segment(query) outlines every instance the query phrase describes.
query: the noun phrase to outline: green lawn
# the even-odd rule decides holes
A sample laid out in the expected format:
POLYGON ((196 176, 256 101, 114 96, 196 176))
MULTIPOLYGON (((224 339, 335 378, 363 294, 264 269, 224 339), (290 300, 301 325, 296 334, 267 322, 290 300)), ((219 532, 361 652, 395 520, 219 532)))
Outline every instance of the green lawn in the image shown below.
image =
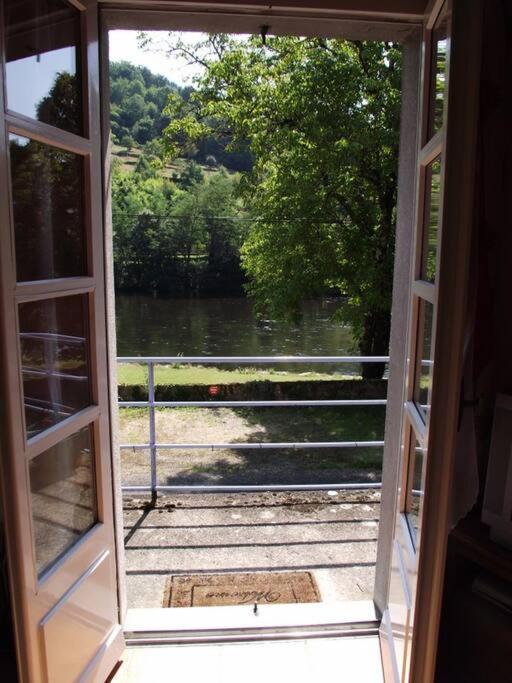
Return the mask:
MULTIPOLYGON (((355 375, 350 376, 317 372, 279 371, 271 369, 241 368, 234 370, 223 369, 207 366, 192 366, 160 365, 155 367, 155 383, 162 385, 202 385, 242 383, 257 381, 291 382, 302 381, 318 381, 352 379, 358 379, 355 375)), ((147 383, 147 366, 136 364, 118 364, 118 383, 125 385, 142 385, 147 383)))
MULTIPOLYGON (((385 406, 371 406, 367 407, 254 408, 202 408, 156 409, 156 421, 157 441, 165 443, 287 442, 344 441, 382 440, 384 435, 385 406)), ((274 450, 229 452, 225 451, 182 452, 178 449, 159 453, 160 460, 169 464, 175 461, 195 473, 212 471, 213 465, 224 475, 245 472, 246 467, 263 468, 282 462, 315 471, 342 469, 379 472, 382 464, 382 448, 333 449, 281 450, 277 454, 274 450)), ((144 408, 125 408, 120 411, 121 443, 148 443, 149 411, 144 408)), ((125 458, 141 458, 143 470, 147 468, 147 454, 125 452, 125 458)))

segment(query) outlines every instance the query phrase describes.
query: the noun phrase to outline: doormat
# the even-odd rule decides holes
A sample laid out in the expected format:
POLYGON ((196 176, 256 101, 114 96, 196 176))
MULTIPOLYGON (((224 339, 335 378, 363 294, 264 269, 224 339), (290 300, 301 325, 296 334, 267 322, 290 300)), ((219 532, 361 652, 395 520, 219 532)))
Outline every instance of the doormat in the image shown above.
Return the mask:
POLYGON ((261 605, 270 604, 309 603, 320 602, 320 593, 315 580, 310 572, 254 572, 250 573, 212 574, 168 576, 164 593, 163 607, 188 607, 213 606, 252 605, 257 601, 261 605))

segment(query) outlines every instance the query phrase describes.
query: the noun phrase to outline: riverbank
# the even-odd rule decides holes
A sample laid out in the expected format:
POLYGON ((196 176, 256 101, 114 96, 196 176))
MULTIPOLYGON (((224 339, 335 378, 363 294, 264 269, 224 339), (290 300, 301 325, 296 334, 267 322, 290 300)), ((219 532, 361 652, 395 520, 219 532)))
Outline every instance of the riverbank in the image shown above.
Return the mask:
MULTIPOLYGON (((354 379, 357 375, 327 373, 327 372, 304 371, 298 370, 282 371, 269 368, 242 367, 235 369, 226 369, 209 366, 193 365, 155 365, 154 375, 156 385, 211 385, 220 384, 227 385, 261 381, 283 382, 322 381, 346 379, 354 379)), ((143 364, 118 364, 118 385, 132 386, 147 384, 148 377, 147 366, 143 364)))

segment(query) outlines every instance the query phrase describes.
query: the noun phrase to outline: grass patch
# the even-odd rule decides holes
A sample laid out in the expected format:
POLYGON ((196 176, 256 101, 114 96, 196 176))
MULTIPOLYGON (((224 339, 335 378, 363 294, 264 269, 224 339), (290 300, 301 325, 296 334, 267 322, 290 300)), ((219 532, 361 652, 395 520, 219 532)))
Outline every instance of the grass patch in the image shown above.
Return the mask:
MULTIPOLYGON (((143 153, 143 148, 136 144, 129 149, 120 145, 114 144, 112 147, 112 156, 119 160, 121 169, 126 172, 133 172, 136 165, 140 157, 143 153)), ((173 178, 174 174, 181 175, 187 166, 187 160, 183 158, 177 158, 172 161, 165 164, 161 170, 160 175, 169 179, 173 178)), ((220 172, 218 167, 210 167, 202 164, 198 164, 201 168, 204 174, 208 177, 220 172)))
MULTIPOLYGON (((270 408, 248 409, 216 408, 209 409, 201 408, 156 409, 157 440, 161 442, 188 443, 338 441, 382 440, 384 432, 385 406, 366 407, 270 408)), ((285 467, 305 468, 309 471, 357 470, 378 473, 382 465, 382 448, 370 448, 273 450, 189 451, 182 452, 178 449, 159 453, 160 461, 180 461, 182 469, 189 475, 206 475, 214 471, 225 477, 239 473, 243 478, 249 469, 264 472, 270 467, 277 467, 281 461, 285 467)), ((127 408, 120 411, 121 441, 129 443, 148 443, 148 410, 139 408, 127 408)))
MULTIPOLYGON (((155 365, 155 383, 162 385, 206 385, 240 383, 259 381, 290 382, 305 381, 322 381, 352 379, 358 379, 357 375, 347 375, 309 371, 280 371, 270 368, 253 368, 249 367, 230 370, 210 366, 160 365, 155 365)), ((125 385, 147 385, 147 366, 143 364, 118 364, 118 383, 125 385)))
MULTIPOLYGON (((384 440, 385 406, 350 407, 233 408, 197 408, 193 407, 167 408, 157 408, 155 412, 157 425, 162 433, 157 435, 159 441, 169 441, 172 436, 180 436, 181 442, 205 442, 248 441, 252 442, 345 441, 384 440)), ((128 430, 137 437, 138 425, 143 428, 148 418, 148 408, 121 408, 120 413, 121 432, 128 430)))

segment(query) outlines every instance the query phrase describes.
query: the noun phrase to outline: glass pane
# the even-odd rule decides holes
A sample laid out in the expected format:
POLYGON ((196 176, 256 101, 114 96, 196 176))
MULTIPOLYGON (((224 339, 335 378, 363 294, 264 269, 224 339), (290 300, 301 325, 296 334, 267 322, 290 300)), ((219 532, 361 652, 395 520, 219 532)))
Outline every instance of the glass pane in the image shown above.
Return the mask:
POLYGON ((29 438, 88 406, 91 402, 90 379, 88 352, 87 295, 76 295, 19 304, 19 320, 26 427, 29 438))
POLYGON ((30 481, 36 562, 39 575, 75 544, 80 537, 93 526, 97 519, 97 510, 94 474, 91 427, 86 427, 55 446, 41 453, 30 462, 30 481))
POLYGON ((6 0, 6 87, 8 108, 16 112, 77 134, 82 134, 82 106, 80 64, 80 12, 63 0, 6 0))
POLYGON ((414 535, 416 550, 418 547, 421 522, 421 505, 424 493, 424 469, 426 460, 425 455, 425 451, 416 438, 412 435, 409 465, 412 469, 409 487, 407 509, 409 518, 409 522, 414 535))
POLYGON ((434 282, 436 275, 436 265, 438 242, 438 233, 440 210, 441 161, 440 156, 430 164, 426 168, 424 230, 423 237, 422 268, 421 277, 430 282, 434 282))
POLYGON ((433 321, 433 306, 430 302, 420 299, 419 310, 417 359, 414 398, 417 406, 422 415, 426 421, 430 407, 433 366, 432 349, 433 321))
POLYGON ((78 155, 19 136, 10 134, 10 155, 13 210, 16 250, 17 281, 27 281, 87 275, 85 240, 83 198, 83 158, 78 155))
POLYGON ((444 105, 446 81, 446 74, 448 45, 447 32, 448 28, 447 15, 443 13, 434 28, 432 36, 432 50, 431 73, 430 95, 429 128, 429 139, 442 127, 443 121, 444 105))

